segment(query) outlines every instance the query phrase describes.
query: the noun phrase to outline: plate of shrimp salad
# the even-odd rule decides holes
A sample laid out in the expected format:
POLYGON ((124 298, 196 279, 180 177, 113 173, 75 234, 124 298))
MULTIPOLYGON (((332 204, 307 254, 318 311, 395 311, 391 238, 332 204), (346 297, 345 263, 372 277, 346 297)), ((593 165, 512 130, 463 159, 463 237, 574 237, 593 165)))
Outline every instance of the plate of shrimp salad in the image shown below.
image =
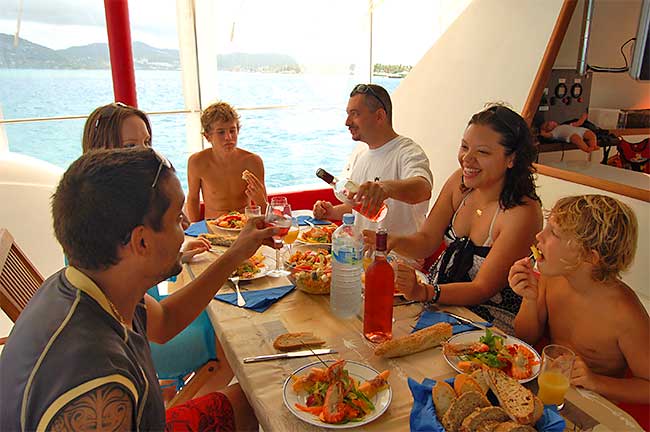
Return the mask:
POLYGON ((388 382, 389 370, 379 372, 368 365, 346 360, 329 360, 310 363, 294 371, 285 381, 283 391, 284 404, 298 418, 313 425, 324 428, 339 429, 358 427, 376 419, 386 411, 392 399, 392 390, 388 382))

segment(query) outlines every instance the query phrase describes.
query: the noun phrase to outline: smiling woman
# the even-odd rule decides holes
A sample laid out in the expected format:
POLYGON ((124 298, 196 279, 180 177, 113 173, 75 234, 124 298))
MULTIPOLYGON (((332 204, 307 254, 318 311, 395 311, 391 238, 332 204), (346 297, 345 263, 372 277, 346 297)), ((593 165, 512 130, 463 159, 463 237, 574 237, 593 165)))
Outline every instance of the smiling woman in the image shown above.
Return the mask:
POLYGON ((446 249, 429 270, 427 284, 418 283, 413 268, 399 264, 396 282, 397 288, 410 299, 470 306, 471 310, 490 322, 494 322, 507 332, 512 330, 512 322, 522 300, 507 286, 507 276, 511 265, 520 257, 525 255, 537 232, 542 226, 541 206, 535 190, 532 164, 535 153, 531 134, 524 120, 516 113, 503 105, 493 105, 472 116, 463 135, 458 155, 460 167, 446 182, 437 201, 420 231, 408 237, 389 237, 389 248, 412 258, 424 258, 430 255, 444 242, 446 249))

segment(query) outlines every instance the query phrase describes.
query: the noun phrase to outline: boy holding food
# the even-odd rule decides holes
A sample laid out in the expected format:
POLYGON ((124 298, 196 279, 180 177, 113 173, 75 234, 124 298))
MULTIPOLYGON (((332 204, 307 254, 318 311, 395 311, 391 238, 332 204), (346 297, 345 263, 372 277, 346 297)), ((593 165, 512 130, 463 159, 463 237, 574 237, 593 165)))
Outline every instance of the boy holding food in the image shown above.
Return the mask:
POLYGON ((205 205, 204 218, 216 218, 235 210, 243 213, 246 206, 252 201, 265 211, 267 197, 264 182, 264 167, 262 159, 257 155, 237 147, 240 128, 239 115, 232 106, 224 102, 217 102, 205 109, 200 117, 204 138, 211 143, 212 147, 191 155, 188 161, 188 191, 186 207, 190 220, 194 222, 202 219, 200 208, 200 198, 202 194, 205 205))
POLYGON ((613 198, 601 195, 584 195, 561 198, 551 210, 547 225, 537 236, 540 258, 536 260, 540 276, 534 274, 532 258, 524 258, 514 263, 509 274, 509 284, 515 292, 524 298, 515 320, 515 335, 531 344, 537 343, 546 332, 552 342, 569 347, 576 353, 571 383, 620 402, 647 404, 650 400, 649 362, 650 358, 650 320, 647 312, 632 289, 620 280, 620 273, 629 267, 633 260, 637 244, 637 218, 629 207, 613 198))

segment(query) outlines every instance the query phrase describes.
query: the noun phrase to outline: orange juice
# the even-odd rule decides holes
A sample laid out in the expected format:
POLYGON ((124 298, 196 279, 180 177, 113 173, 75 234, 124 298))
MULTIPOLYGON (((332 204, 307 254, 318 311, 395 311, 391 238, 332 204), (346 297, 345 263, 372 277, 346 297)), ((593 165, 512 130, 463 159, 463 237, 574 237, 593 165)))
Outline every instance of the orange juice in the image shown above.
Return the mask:
POLYGON ((560 372, 551 370, 552 371, 545 371, 538 376, 538 381, 539 389, 538 396, 545 405, 559 405, 563 404, 565 395, 569 387, 570 383, 569 379, 565 375, 560 372))
POLYGON ((284 238, 284 243, 288 244, 292 244, 296 240, 299 233, 299 229, 290 229, 287 234, 284 238))
POLYGON ((364 272, 366 271, 368 267, 373 261, 373 260, 372 256, 366 256, 364 255, 362 259, 363 268, 364 272))

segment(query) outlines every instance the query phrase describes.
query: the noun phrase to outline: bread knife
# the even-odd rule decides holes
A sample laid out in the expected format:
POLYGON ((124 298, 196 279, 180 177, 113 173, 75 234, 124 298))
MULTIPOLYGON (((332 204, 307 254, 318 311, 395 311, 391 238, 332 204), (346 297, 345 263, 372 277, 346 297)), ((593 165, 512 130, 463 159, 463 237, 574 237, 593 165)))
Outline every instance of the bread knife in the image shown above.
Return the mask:
POLYGON ((248 357, 243 359, 243 363, 251 363, 264 361, 278 359, 295 358, 337 353, 337 351, 332 349, 315 349, 311 350, 306 350, 289 352, 269 355, 264 355, 252 357, 248 357))
POLYGON ((469 325, 482 330, 490 329, 490 331, 504 338, 509 338, 506 334, 492 326, 493 327, 489 327, 481 323, 477 322, 471 320, 448 311, 443 312, 454 318, 461 323, 469 325))

